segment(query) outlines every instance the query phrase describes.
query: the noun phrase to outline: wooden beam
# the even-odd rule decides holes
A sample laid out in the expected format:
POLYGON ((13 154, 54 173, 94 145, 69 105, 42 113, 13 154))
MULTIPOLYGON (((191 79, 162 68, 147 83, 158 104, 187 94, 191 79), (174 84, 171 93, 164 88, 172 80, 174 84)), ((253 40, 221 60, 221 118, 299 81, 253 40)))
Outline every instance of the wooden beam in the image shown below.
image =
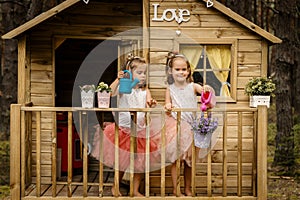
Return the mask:
POLYGON ((266 77, 268 72, 268 44, 264 41, 262 41, 262 50, 261 61, 262 59, 261 68, 261 76, 266 77))
MULTIPOLYGON (((147 0, 143 0, 143 50, 143 55, 142 55, 145 59, 148 64, 149 62, 149 52, 150 42, 149 29, 150 23, 149 19, 150 15, 149 10, 150 10, 149 5, 149 1, 147 0)), ((149 85, 149 70, 147 70, 147 85, 149 85)))
POLYGON ((36 197, 40 197, 41 195, 41 112, 36 112, 36 197))
POLYGON ((18 103, 21 104, 25 104, 26 98, 26 36, 22 36, 18 42, 18 103))
POLYGON ((166 179, 166 171, 165 167, 166 163, 165 164, 166 158, 166 154, 165 156, 166 151, 165 146, 166 148, 166 128, 163 123, 165 122, 165 116, 166 118, 165 112, 161 112, 162 119, 161 120, 161 125, 162 129, 161 136, 161 197, 165 197, 165 193, 166 179))
MULTIPOLYGON (((57 166, 57 125, 56 120, 57 120, 56 116, 56 112, 52 112, 52 120, 53 118, 52 125, 52 132, 51 136, 52 140, 52 148, 51 146, 52 154, 52 164, 51 168, 52 172, 52 197, 56 197, 57 181, 56 179, 58 175, 59 178, 61 174, 58 174, 57 173, 57 168, 60 166, 57 166)), ((61 158, 60 156, 60 160, 61 162, 61 158)))
POLYGON ((238 112, 238 141, 237 162, 238 160, 237 167, 238 171, 237 172, 237 180, 238 186, 237 190, 237 194, 240 198, 242 195, 242 162, 242 132, 243 134, 242 128, 243 124, 242 123, 242 112, 238 112))
POLYGON ((67 39, 65 38, 56 37, 55 39, 54 37, 54 45, 53 43, 54 47, 55 50, 67 39))
POLYGON ((223 171, 223 181, 222 179, 223 194, 222 192, 223 197, 226 197, 227 195, 227 174, 228 170, 227 163, 227 159, 228 155, 227 150, 227 114, 228 113, 224 112, 223 117, 223 161, 222 165, 223 171))
POLYGON ((145 196, 148 197, 150 196, 150 112, 147 112, 146 115, 146 148, 146 152, 145 159, 146 157, 145 166, 145 196))
POLYGON ((267 127, 266 125, 268 124, 267 117, 267 107, 265 106, 258 106, 258 118, 257 123, 258 121, 257 144, 257 152, 259 152, 257 155, 257 192, 258 200, 263 200, 267 199, 267 127))
POLYGON ((11 105, 10 126, 10 148, 11 146, 10 153, 10 195, 11 199, 18 200, 22 197, 20 193, 21 189, 20 182, 20 178, 21 152, 20 153, 21 147, 20 141, 21 133, 21 129, 20 125, 21 117, 21 105, 19 104, 13 104, 11 105))
POLYGON ((72 197, 72 186, 73 168, 72 164, 73 154, 73 144, 72 139, 73 135, 72 128, 72 112, 68 112, 68 147, 67 145, 68 152, 67 161, 68 159, 68 164, 67 173, 68 171, 67 180, 67 193, 68 197, 72 197))

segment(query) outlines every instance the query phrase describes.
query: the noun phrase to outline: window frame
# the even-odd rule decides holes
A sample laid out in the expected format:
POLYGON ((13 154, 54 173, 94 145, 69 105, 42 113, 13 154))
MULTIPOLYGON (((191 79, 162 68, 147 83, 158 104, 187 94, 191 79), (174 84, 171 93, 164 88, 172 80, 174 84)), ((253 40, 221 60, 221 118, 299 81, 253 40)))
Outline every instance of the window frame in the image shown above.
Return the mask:
POLYGON ((194 39, 186 38, 177 38, 174 43, 174 50, 179 52, 180 50, 180 46, 183 45, 212 45, 231 45, 231 58, 230 79, 230 86, 231 84, 230 91, 230 96, 228 97, 217 96, 217 102, 237 102, 237 53, 238 55, 237 39, 222 39, 202 38, 192 38, 194 39))

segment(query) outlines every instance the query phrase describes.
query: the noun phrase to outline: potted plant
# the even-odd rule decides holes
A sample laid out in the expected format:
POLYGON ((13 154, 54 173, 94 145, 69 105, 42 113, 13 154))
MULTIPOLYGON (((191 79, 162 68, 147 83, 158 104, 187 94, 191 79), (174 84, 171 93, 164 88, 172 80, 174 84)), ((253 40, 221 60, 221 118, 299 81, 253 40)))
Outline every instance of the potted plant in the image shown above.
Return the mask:
POLYGON ((203 112, 201 112, 201 115, 199 119, 199 117, 194 119, 191 125, 194 133, 194 143, 196 147, 203 148, 208 148, 210 145, 211 139, 213 132, 217 129, 218 125, 218 121, 216 118, 212 118, 211 113, 210 114, 209 112, 207 117, 205 117, 203 112))
POLYGON ((93 106, 94 101, 95 85, 92 84, 90 85, 79 86, 81 90, 81 95, 82 107, 85 108, 92 108, 93 106))
POLYGON ((267 107, 269 107, 270 101, 270 96, 274 96, 274 92, 276 88, 276 87, 271 78, 261 77, 254 77, 246 84, 245 88, 245 92, 249 97, 250 95, 250 107, 257 107, 257 105, 267 105, 267 107))
POLYGON ((96 89, 98 101, 98 107, 101 108, 109 108, 111 92, 111 88, 108 86, 109 85, 103 82, 100 82, 97 87, 96 89))

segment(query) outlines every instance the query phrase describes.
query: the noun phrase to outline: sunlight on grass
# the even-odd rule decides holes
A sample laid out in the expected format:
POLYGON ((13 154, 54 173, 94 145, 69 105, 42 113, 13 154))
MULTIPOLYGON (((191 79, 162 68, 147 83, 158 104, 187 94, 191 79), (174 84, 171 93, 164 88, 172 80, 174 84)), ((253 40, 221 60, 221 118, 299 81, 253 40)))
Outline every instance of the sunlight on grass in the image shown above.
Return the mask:
POLYGON ((4 198, 5 197, 9 196, 10 192, 10 187, 8 186, 0 186, 0 199, 4 198))

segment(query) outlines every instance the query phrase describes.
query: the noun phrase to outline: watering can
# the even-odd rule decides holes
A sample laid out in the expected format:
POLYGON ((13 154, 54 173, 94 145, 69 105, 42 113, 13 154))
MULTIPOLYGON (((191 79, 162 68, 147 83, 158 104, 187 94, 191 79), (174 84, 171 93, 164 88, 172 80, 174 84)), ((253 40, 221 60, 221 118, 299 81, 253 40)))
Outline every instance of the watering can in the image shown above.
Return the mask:
POLYGON ((119 92, 121 93, 130 94, 131 92, 133 87, 134 87, 140 82, 139 79, 135 78, 137 79, 132 80, 132 73, 128 70, 124 70, 124 73, 128 73, 130 76, 130 78, 121 78, 120 81, 119 92))

